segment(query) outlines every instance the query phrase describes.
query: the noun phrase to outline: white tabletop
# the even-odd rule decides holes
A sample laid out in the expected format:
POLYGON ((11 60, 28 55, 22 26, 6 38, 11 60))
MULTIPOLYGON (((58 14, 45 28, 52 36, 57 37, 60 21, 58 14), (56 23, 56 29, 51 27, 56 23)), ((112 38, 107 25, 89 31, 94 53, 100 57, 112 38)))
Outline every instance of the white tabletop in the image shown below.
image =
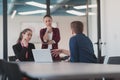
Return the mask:
POLYGON ((34 78, 62 78, 60 79, 64 78, 67 79, 71 78, 69 79, 74 78, 72 79, 77 78, 86 78, 93 77, 97 78, 98 77, 119 77, 120 73, 120 65, 111 65, 99 64, 95 64, 79 63, 67 63, 63 62, 57 63, 42 63, 26 62, 21 62, 19 63, 18 63, 22 72, 24 72, 28 75, 34 78))

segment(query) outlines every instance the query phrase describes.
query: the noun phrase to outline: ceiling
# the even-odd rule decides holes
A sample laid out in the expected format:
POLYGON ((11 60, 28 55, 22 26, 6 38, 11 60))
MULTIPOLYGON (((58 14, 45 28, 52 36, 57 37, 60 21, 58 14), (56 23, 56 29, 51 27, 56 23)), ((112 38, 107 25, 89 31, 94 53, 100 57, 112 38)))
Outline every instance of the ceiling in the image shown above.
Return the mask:
MULTIPOLYGON (((50 5, 51 5, 54 7, 50 9, 51 16, 52 15, 57 15, 61 16, 59 15, 66 16, 72 16, 74 15, 66 12, 68 10, 74 10, 82 12, 84 12, 85 14, 86 10, 87 9, 76 9, 72 7, 76 6, 85 5, 88 3, 86 1, 88 0, 50 0, 50 5)), ((35 11, 39 10, 39 11, 43 10, 41 11, 46 11, 46 8, 38 7, 34 5, 35 6, 31 5, 25 3, 28 2, 33 1, 39 3, 46 4, 46 0, 8 0, 8 15, 10 15, 14 14, 15 11, 15 15, 21 15, 20 12, 35 11)), ((38 13, 40 12, 33 14, 28 14, 31 15, 37 15, 42 16, 46 14, 46 12, 38 13)), ((0 14, 2 14, 2 0, 0 0, 0 14)), ((89 3, 90 5, 90 2, 89 3)))

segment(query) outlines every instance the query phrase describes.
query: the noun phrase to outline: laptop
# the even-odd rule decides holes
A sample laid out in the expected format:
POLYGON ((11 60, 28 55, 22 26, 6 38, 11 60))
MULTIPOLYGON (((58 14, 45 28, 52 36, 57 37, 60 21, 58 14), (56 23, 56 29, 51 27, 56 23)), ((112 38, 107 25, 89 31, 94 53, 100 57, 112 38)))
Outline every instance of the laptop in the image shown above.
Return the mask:
POLYGON ((33 55, 35 62, 42 62, 40 63, 49 62, 53 62, 50 49, 32 49, 33 55))

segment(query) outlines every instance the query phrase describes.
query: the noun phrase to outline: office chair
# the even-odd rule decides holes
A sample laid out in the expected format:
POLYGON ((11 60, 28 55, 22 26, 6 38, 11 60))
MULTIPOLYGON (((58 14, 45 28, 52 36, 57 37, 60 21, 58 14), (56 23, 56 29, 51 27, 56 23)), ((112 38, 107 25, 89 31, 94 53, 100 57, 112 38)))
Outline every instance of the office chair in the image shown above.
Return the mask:
POLYGON ((2 80, 3 74, 3 69, 2 64, 2 60, 0 60, 0 74, 1 80, 2 80))
POLYGON ((2 67, 2 60, 0 60, 0 74, 1 76, 3 72, 2 67))
POLYGON ((107 64, 120 64, 120 56, 111 56, 113 57, 109 57, 107 64))
MULTIPOLYGON (((120 56, 106 56, 104 62, 104 64, 120 64, 120 56)), ((106 78, 103 80, 115 80, 111 78, 110 78, 106 78)))
POLYGON ((32 78, 21 72, 18 65, 16 63, 12 63, 4 61, 3 64, 3 70, 5 74, 8 79, 9 80, 37 80, 39 79, 32 78))
POLYGON ((0 59, 0 77, 1 79, 0 80, 6 80, 6 76, 4 72, 3 67, 4 60, 0 59))
POLYGON ((120 64, 120 56, 105 56, 104 63, 105 64, 120 64))
POLYGON ((9 56, 8 59, 9 57, 9 61, 16 61, 16 56, 9 56))
POLYGON ((22 80, 22 74, 17 64, 13 63, 11 63, 4 61, 3 66, 3 70, 8 79, 9 80, 22 80))

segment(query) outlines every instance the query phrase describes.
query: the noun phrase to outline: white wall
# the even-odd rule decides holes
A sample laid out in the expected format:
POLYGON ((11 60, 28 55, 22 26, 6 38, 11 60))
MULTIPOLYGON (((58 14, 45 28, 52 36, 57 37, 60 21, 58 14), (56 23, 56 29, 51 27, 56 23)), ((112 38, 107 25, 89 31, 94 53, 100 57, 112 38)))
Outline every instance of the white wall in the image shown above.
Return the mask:
POLYGON ((102 16, 101 14, 102 20, 102 29, 104 29, 104 32, 102 32, 103 39, 104 37, 106 41, 105 49, 106 47, 105 51, 106 49, 106 55, 120 55, 120 12, 119 8, 120 6, 119 2, 120 4, 120 0, 101 0, 101 7, 102 5, 101 9, 102 13, 101 12, 102 16))
MULTIPOLYGON (((14 55, 12 48, 12 44, 13 46, 16 42, 18 38, 19 34, 21 30, 21 26, 22 22, 41 22, 43 21, 43 17, 37 16, 17 16, 13 19, 12 20, 9 16, 8 19, 8 55, 11 56, 9 55, 14 55)), ((53 20, 54 22, 58 22, 58 24, 60 31, 61 39, 59 43, 59 48, 61 48, 68 49, 69 47, 68 48, 69 44, 67 43, 69 43, 69 39, 71 35, 70 24, 71 22, 75 20, 79 20, 83 21, 83 22, 85 26, 85 31, 84 31, 86 34, 86 19, 85 17, 65 16, 53 16, 53 20)), ((1 59, 3 54, 2 53, 3 44, 2 46, 3 41, 2 43, 2 37, 1 37, 3 33, 2 29, 2 25, 0 28, 0 46, 1 44, 0 53, 0 57, 1 59)), ((34 43, 36 47, 37 48, 41 48, 40 43, 34 43)), ((2 21, 2 16, 0 16, 0 24, 3 24, 1 23, 2 21)))

